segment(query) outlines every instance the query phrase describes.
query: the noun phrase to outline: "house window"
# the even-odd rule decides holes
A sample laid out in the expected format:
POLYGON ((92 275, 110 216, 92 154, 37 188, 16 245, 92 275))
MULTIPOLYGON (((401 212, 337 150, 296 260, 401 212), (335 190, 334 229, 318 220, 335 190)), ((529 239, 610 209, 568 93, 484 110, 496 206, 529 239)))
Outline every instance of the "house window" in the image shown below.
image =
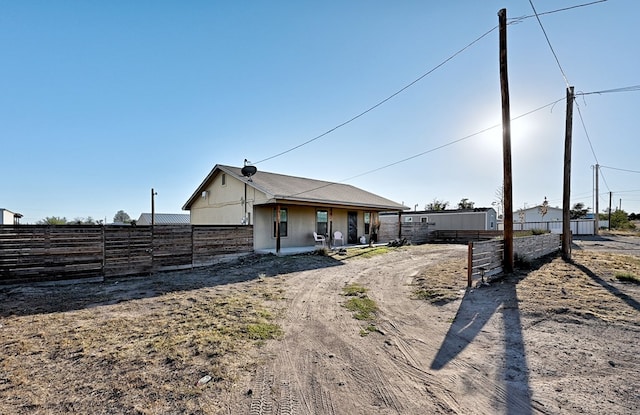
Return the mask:
POLYGON ((226 185, 226 174, 224 173, 222 173, 221 178, 221 185, 224 186, 226 185))
MULTIPOLYGON (((279 229, 280 237, 287 237, 287 228, 288 217, 286 208, 280 208, 280 225, 279 229)), ((273 209, 273 237, 276 237, 277 219, 277 209, 273 209)))
POLYGON ((364 212, 364 218, 365 234, 368 235, 370 231, 370 219, 371 217, 370 212, 364 212))
POLYGON ((320 235, 328 235, 328 212, 325 210, 318 210, 316 213, 316 232, 320 235))

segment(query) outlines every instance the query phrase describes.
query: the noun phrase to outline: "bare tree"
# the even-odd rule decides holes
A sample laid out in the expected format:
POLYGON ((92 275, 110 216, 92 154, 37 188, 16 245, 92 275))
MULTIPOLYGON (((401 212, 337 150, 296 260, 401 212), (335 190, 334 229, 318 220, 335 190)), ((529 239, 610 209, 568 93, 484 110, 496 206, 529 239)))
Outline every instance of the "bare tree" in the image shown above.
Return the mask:
POLYGON ((548 202, 546 196, 545 196, 544 200, 541 206, 540 205, 538 209, 541 216, 543 222, 544 220, 544 216, 547 214, 548 210, 548 202))
POLYGON ((498 188, 497 188, 494 194, 494 200, 491 205, 495 207, 497 211, 498 217, 501 217, 504 212, 504 184, 503 184, 498 188))

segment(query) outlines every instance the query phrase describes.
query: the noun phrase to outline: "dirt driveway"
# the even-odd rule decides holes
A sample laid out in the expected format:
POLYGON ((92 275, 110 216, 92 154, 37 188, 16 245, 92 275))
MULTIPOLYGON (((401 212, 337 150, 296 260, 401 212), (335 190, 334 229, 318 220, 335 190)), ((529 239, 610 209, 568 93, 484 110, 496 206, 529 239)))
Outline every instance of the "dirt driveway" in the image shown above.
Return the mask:
MULTIPOLYGON (((262 352, 264 362, 256 372, 249 387, 252 393, 233 406, 229 413, 274 414, 446 414, 534 414, 592 413, 623 414, 637 413, 640 408, 640 343, 640 288, 614 281, 612 264, 598 265, 587 246, 573 256, 576 263, 571 265, 557 259, 532 272, 522 272, 504 281, 468 291, 464 290, 464 260, 467 247, 450 245, 413 247, 364 261, 353 260, 334 269, 313 271, 289 275, 286 285, 287 299, 283 320, 284 340, 269 344, 262 352), (342 287, 355 283, 367 287, 367 294, 381 307, 375 322, 376 329, 362 337, 363 324, 343 307, 342 287), (442 294, 433 302, 414 299, 417 287, 442 294)), ((635 259, 635 275, 639 275, 640 260, 635 259)))
POLYGON ((48 413, 343 414, 628 414, 640 412, 640 287, 616 280, 617 271, 640 276, 640 257, 598 252, 576 242, 573 264, 556 259, 486 286, 466 290, 465 245, 429 245, 395 248, 381 255, 332 256, 263 257, 197 272, 164 274, 147 279, 129 279, 78 286, 0 287, 0 369, 0 413, 48 413), (378 308, 372 319, 358 320, 345 306, 350 297, 345 295, 345 287, 361 287, 360 297, 371 300, 378 308), (245 319, 257 322, 250 327, 280 327, 281 333, 252 340, 245 319), (209 372, 213 379, 201 385, 196 382, 209 372), (232 342, 211 335, 228 333, 232 342))

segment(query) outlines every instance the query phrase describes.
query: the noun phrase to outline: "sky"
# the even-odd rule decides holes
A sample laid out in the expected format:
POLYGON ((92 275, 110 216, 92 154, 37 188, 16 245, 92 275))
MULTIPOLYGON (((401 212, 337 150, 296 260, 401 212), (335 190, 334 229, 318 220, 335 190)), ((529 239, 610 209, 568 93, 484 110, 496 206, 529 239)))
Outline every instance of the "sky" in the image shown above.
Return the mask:
POLYGON ((534 207, 547 198, 551 206, 562 207, 567 86, 575 87, 571 161, 571 202, 594 209, 594 165, 599 164, 599 210, 622 207, 627 213, 640 213, 640 147, 638 143, 640 96, 640 1, 610 0, 574 8, 593 0, 322 1, 72 1, 0 0, 0 207, 23 214, 22 223, 34 223, 49 216, 102 219, 109 223, 120 209, 134 219, 151 210, 151 188, 155 190, 156 213, 186 213, 180 209, 216 164, 241 166, 246 158, 265 171, 350 184, 419 210, 437 199, 454 208, 464 198, 483 208, 497 201, 503 181, 503 160, 499 66, 498 10, 507 9, 507 37, 514 208, 534 207))

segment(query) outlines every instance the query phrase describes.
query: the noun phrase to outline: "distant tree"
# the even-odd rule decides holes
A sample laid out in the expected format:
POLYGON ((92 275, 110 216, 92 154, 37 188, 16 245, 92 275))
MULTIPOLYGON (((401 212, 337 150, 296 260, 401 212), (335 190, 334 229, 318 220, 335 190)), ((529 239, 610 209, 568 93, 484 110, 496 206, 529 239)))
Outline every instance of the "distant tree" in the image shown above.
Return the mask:
POLYGON ((61 225, 66 224, 68 223, 66 217, 62 217, 50 216, 52 217, 47 217, 43 219, 36 222, 36 224, 41 225, 61 225))
MULTIPOLYGON (((617 210, 611 213, 610 221, 611 221, 610 225, 611 229, 627 229, 634 228, 634 224, 630 223, 628 215, 624 210, 617 210)), ((609 216, 607 212, 606 218, 608 219, 609 216)))
POLYGON ((431 210, 436 211, 445 210, 449 203, 448 201, 442 201, 435 199, 433 201, 425 206, 425 210, 431 210))
POLYGON ((73 221, 66 223, 68 224, 81 225, 93 225, 98 224, 98 221, 94 220, 91 216, 89 216, 85 218, 81 217, 76 217, 73 221))
POLYGON ((461 209, 473 209, 475 203, 466 198, 463 198, 458 204, 458 208, 461 209))
POLYGON ((580 202, 576 203, 575 203, 572 209, 570 209, 570 219, 577 219, 584 218, 588 212, 588 208, 585 208, 585 207, 584 203, 580 202))
POLYGON ((640 220, 640 214, 632 213, 630 213, 628 219, 631 221, 640 220))
POLYGON ((115 215, 113 219, 114 222, 128 223, 132 222, 130 217, 125 211, 121 210, 119 210, 115 215))

